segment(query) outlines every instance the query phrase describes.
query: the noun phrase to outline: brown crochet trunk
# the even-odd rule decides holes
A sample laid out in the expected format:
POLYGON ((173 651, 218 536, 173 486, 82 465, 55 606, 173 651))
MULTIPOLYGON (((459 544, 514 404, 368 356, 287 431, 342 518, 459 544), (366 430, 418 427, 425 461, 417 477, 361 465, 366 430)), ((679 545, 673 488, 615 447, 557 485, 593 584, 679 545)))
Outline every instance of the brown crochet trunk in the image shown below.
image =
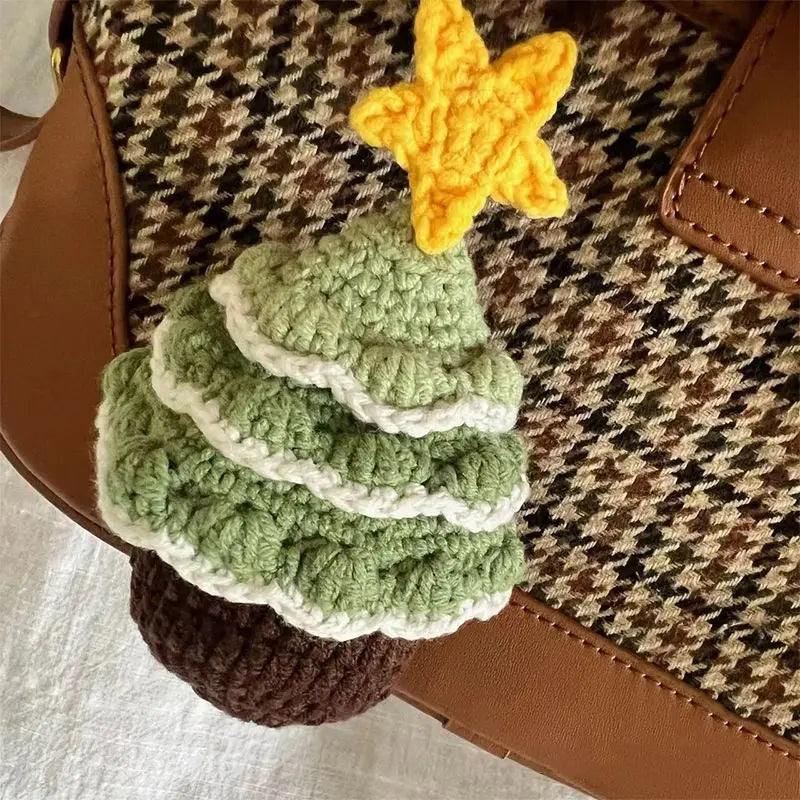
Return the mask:
POLYGON ((230 715, 270 727, 298 724, 314 725, 343 720, 363 712, 385 698, 414 648, 414 643, 377 634, 341 642, 314 637, 285 623, 269 606, 232 603, 207 594, 180 578, 176 572, 151 552, 137 550, 131 555, 131 614, 153 655, 169 670, 188 682, 199 696, 230 715))

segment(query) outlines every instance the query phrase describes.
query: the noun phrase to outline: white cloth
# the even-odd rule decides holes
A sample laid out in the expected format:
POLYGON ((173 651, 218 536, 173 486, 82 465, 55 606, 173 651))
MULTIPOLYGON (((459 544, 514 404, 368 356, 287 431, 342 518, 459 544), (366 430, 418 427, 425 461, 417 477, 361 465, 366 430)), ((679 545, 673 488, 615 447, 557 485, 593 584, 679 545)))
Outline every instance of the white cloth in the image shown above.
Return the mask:
MULTIPOLYGON (((443 731, 436 722, 394 698, 353 721, 314 729, 296 728, 272 731, 230 719, 194 695, 189 687, 154 662, 127 613, 129 568, 124 557, 79 528, 41 498, 3 461, 0 469, 0 797, 16 800, 137 800, 188 799, 354 800, 377 798, 381 800, 522 800, 578 800, 582 795, 509 761, 502 761, 443 731)), ((0 102, 31 114, 45 109, 52 99, 45 34, 49 0, 0 0, 0 102)), ((8 208, 29 147, 0 157, 0 215, 8 208)))

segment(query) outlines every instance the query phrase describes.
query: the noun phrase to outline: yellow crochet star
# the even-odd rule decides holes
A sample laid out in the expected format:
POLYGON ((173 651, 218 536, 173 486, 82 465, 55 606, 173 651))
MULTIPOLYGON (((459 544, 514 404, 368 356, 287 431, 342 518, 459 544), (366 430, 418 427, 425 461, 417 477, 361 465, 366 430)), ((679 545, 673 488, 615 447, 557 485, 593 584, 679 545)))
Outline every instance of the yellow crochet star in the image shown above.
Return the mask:
POLYGON ((556 103, 569 86, 577 55, 576 43, 567 33, 541 34, 504 52, 493 64, 470 16, 458 0, 421 0, 415 23, 416 81, 373 90, 351 109, 351 124, 369 145, 388 147, 408 174, 412 196, 412 220, 418 246, 427 253, 439 253, 459 241, 489 196, 536 218, 562 215, 567 209, 566 188, 558 177, 547 145, 537 136, 540 126, 554 114, 556 103))

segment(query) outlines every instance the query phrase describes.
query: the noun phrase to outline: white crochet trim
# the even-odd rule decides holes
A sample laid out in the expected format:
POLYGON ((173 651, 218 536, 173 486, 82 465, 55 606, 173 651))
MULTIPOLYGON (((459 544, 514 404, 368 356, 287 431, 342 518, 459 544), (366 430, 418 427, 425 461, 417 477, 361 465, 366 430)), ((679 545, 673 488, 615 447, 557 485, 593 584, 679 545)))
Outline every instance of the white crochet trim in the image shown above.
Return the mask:
POLYGON ((465 425, 487 432, 503 432, 513 429, 517 415, 516 407, 495 403, 483 397, 473 396, 452 402, 444 401, 408 409, 401 409, 379 403, 373 400, 351 372, 339 363, 325 360, 317 356, 294 353, 270 341, 261 334, 236 276, 232 270, 213 279, 208 287, 211 297, 226 309, 226 325, 231 336, 242 353, 249 359, 257 362, 274 375, 289 378, 300 384, 330 389, 337 400, 352 410, 359 419, 374 424, 389 433, 403 433, 413 437, 421 437, 436 431, 444 431, 465 425))
POLYGON ((111 531, 134 546, 153 550, 183 578, 207 593, 219 596, 231 602, 269 605, 290 624, 316 636, 344 641, 375 632, 381 632, 390 637, 410 639, 434 638, 451 633, 470 619, 487 620, 505 607, 511 595, 511 589, 473 600, 464 601, 456 614, 448 617, 427 617, 423 614, 408 615, 387 613, 378 614, 333 612, 328 613, 308 602, 295 590, 285 591, 276 584, 249 584, 240 582, 229 572, 215 568, 208 558, 198 554, 187 541, 172 541, 165 530, 155 531, 144 525, 132 521, 126 512, 114 504, 107 495, 106 484, 114 443, 110 430, 108 408, 104 401, 99 410, 96 423, 98 432, 96 455, 98 479, 98 507, 103 519, 111 531))
POLYGON ((373 518, 401 519, 422 516, 442 516, 453 524, 473 532, 490 531, 512 520, 527 498, 529 490, 524 473, 508 497, 494 505, 484 502, 468 503, 443 489, 429 493, 422 484, 411 483, 399 490, 388 487, 368 487, 345 479, 331 467, 317 464, 309 459, 302 459, 287 451, 272 452, 265 442, 243 434, 231 423, 221 417, 218 403, 213 400, 206 401, 197 387, 187 383, 179 383, 167 366, 164 351, 172 321, 166 317, 157 328, 152 339, 151 375, 153 389, 163 404, 175 412, 189 415, 212 446, 230 460, 268 479, 302 485, 317 497, 345 511, 373 518))

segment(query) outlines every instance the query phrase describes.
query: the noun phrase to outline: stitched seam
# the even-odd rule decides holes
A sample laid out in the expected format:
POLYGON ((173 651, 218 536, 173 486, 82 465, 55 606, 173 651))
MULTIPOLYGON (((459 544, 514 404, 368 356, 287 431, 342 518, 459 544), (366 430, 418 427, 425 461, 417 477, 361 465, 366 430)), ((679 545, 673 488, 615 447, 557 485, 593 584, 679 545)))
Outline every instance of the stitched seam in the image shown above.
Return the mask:
POLYGON ((730 251, 742 257, 750 263, 761 268, 769 271, 778 277, 796 286, 800 286, 800 277, 794 277, 783 270, 765 261, 759 259, 751 253, 741 249, 732 243, 725 240, 717 234, 707 229, 700 224, 690 220, 682 214, 676 210, 674 215, 676 219, 683 221, 690 227, 700 232, 707 238, 718 243, 730 251))
POLYGON ((744 724, 736 725, 713 712, 709 711, 691 696, 669 686, 662 681, 638 668, 615 654, 603 648, 594 644, 560 624, 547 618, 523 604, 513 599, 508 604, 515 607, 568 637, 576 640, 599 656, 607 659, 613 663, 622 665, 625 670, 631 671, 669 693, 676 698, 680 698, 688 704, 705 712, 707 717, 727 728, 732 728, 736 733, 745 736, 778 752, 782 755, 800 763, 800 758, 789 751, 780 747, 765 739, 761 735, 744 724))
POLYGON ((776 211, 758 202, 736 189, 702 171, 692 171, 687 175, 687 180, 696 179, 711 186, 719 192, 729 197, 742 205, 748 206, 764 217, 784 226, 793 234, 800 236, 800 227, 786 215, 776 211))
POLYGON ((720 244, 730 251, 744 257, 750 263, 754 263, 763 269, 785 278, 794 284, 800 285, 800 280, 787 275, 782 269, 768 262, 759 259, 697 223, 680 214, 680 200, 688 181, 688 171, 699 172, 698 163, 702 158, 707 148, 716 135, 722 123, 732 108, 754 71, 790 6, 786 3, 775 21, 764 37, 757 53, 746 69, 739 84, 732 94, 726 106, 702 144, 690 166, 684 166, 679 176, 677 189, 673 189, 671 201, 673 216, 683 221, 693 228, 701 231, 708 238, 720 244))
POLYGON ((731 96, 725 108, 712 129, 704 141, 697 155, 692 164, 694 170, 705 153, 707 148, 716 135, 725 118, 730 111, 755 70, 774 34, 787 12, 789 7, 787 2, 783 7, 780 14, 764 37, 755 57, 748 66, 739 84, 731 96))
POLYGON ((99 155, 99 162, 104 195, 104 205, 108 256, 107 261, 107 268, 109 277, 108 312, 112 357, 116 356, 117 352, 114 323, 113 310, 114 283, 113 264, 113 252, 112 233, 110 217, 110 203, 105 166, 103 162, 99 130, 95 113, 88 92, 80 57, 76 53, 76 60, 83 93, 90 110, 96 147, 99 155))

